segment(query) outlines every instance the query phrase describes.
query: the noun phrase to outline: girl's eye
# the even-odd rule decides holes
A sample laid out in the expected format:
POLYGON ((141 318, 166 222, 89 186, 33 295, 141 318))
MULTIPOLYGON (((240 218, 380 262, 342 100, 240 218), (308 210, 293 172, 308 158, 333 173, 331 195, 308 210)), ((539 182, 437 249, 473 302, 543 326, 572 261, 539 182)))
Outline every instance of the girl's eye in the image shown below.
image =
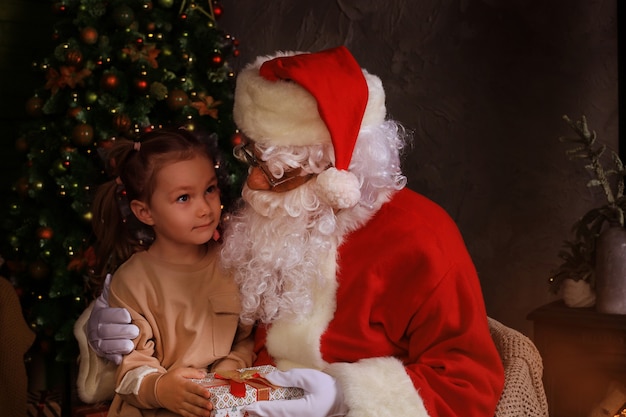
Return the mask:
POLYGON ((182 195, 177 198, 177 201, 181 202, 185 202, 189 200, 189 195, 187 194, 183 195, 182 195))
POLYGON ((206 191, 207 194, 213 194, 219 191, 217 186, 216 185, 212 185, 208 187, 206 191))

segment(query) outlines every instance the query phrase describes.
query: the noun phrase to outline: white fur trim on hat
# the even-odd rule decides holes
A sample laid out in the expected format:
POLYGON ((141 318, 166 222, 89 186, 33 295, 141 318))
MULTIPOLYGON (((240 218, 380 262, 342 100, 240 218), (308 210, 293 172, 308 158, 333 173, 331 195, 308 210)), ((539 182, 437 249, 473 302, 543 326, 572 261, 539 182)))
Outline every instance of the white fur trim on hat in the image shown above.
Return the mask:
MULTIPOLYGON (((279 57, 303 54, 303 52, 288 51, 275 53, 275 55, 259 57, 240 72, 237 78, 233 112, 235 123, 242 132, 256 142, 267 145, 287 146, 291 145, 300 146, 331 143, 330 134, 318 111, 318 106, 314 97, 298 84, 288 81, 270 81, 259 75, 259 69, 264 62, 279 57)), ((368 88, 368 99, 361 126, 376 125, 383 122, 386 115, 385 94, 381 80, 376 76, 362 69, 368 88)))
POLYGON ((351 172, 342 170, 338 170, 334 167, 330 167, 318 175, 316 181, 316 191, 319 196, 335 209, 345 209, 350 208, 356 205, 361 198, 359 179, 351 172))
POLYGON ((298 53, 279 53, 274 56, 261 57, 241 71, 237 78, 233 115, 238 128, 247 136, 256 142, 263 144, 285 146, 291 145, 300 146, 331 142, 330 134, 324 122, 320 117, 317 108, 317 103, 313 96, 298 84, 286 81, 276 82, 267 80, 259 75, 259 68, 263 62, 281 56, 290 56, 298 53))

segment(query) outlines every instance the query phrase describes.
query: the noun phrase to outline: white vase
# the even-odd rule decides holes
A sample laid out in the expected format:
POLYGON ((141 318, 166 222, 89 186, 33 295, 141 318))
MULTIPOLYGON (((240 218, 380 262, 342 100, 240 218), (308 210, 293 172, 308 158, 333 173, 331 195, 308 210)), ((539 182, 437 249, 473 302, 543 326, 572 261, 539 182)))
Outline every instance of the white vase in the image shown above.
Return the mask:
POLYGON ((583 280, 565 279, 561 285, 561 295, 565 305, 574 308, 585 308, 594 306, 596 299, 596 295, 588 282, 583 280))

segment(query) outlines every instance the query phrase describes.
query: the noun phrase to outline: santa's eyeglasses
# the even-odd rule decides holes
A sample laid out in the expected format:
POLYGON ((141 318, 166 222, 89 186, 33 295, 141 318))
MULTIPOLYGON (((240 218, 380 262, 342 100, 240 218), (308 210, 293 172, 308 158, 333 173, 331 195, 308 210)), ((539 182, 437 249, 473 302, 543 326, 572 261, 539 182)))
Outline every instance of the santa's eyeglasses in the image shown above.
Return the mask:
POLYGON ((259 168, 268 182, 272 190, 281 191, 276 188, 286 188, 282 191, 290 190, 303 184, 313 177, 313 174, 299 175, 303 169, 299 168, 285 171, 280 178, 276 178, 269 170, 265 161, 261 160, 260 156, 257 156, 256 149, 252 140, 246 140, 241 144, 236 146, 233 150, 233 154, 236 159, 253 167, 259 168))

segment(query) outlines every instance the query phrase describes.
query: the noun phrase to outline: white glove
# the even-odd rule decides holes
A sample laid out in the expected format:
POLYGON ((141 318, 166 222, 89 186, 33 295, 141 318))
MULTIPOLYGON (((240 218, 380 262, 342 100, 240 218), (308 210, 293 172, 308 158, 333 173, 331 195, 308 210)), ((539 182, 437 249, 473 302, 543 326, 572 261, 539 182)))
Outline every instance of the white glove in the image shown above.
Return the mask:
POLYGON ((347 414, 348 408, 344 403, 342 390, 333 377, 323 372, 312 369, 292 369, 287 371, 276 371, 266 374, 266 379, 273 384, 285 387, 296 387, 304 389, 304 396, 298 399, 288 400, 260 401, 250 404, 242 409, 251 416, 264 417, 328 417, 343 416, 347 414))
POLYGON ((122 359, 122 355, 130 353, 134 348, 132 340, 139 335, 139 330, 137 326, 131 323, 131 318, 129 312, 124 308, 109 308, 108 297, 111 276, 109 273, 105 280, 103 290, 100 296, 95 300, 93 309, 87 323, 88 341, 90 346, 98 356, 103 357, 119 365, 122 359))

